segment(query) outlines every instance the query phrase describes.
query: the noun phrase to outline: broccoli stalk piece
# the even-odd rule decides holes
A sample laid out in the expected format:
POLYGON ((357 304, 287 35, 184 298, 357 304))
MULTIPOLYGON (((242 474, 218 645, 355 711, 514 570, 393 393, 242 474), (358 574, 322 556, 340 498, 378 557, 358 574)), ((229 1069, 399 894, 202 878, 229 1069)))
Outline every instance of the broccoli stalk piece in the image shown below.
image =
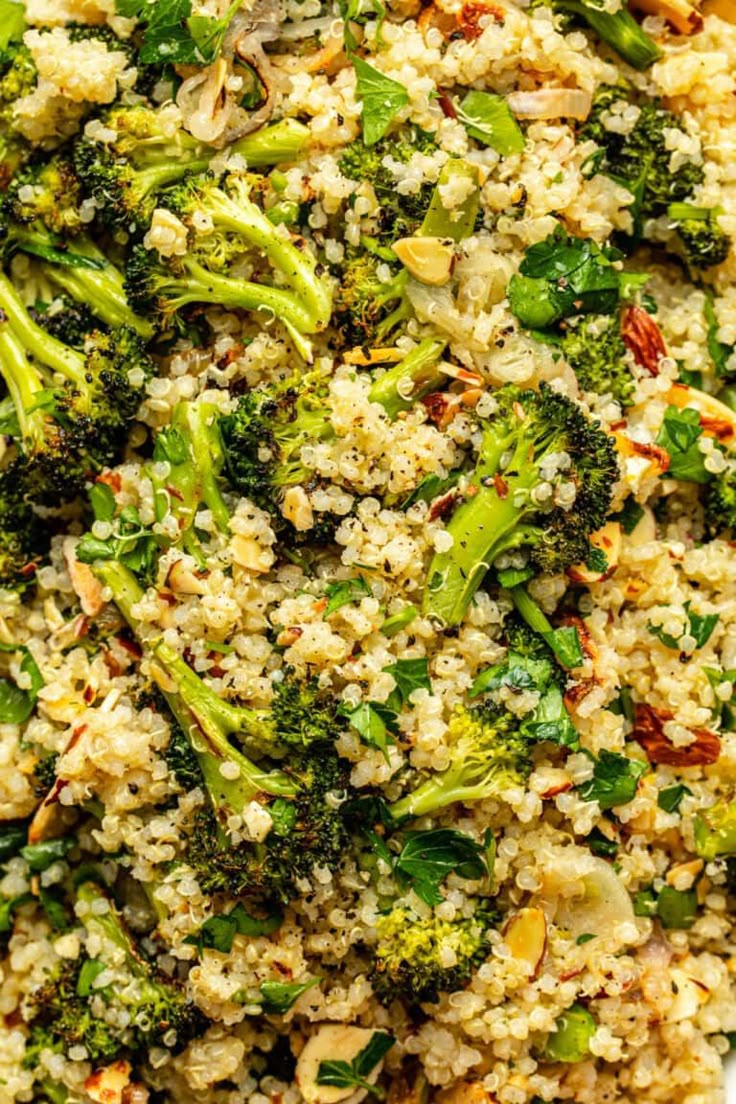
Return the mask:
POLYGON ((249 196, 250 184, 248 177, 231 175, 222 188, 208 175, 188 180, 166 194, 166 203, 185 222, 202 213, 211 219, 215 232, 202 238, 197 247, 166 265, 155 261, 152 254, 140 245, 133 251, 126 286, 131 304, 143 312, 150 308, 166 317, 190 303, 205 302, 254 311, 271 312, 285 325, 297 349, 305 359, 311 359, 311 346, 305 335, 319 332, 329 324, 331 313, 331 291, 312 254, 289 238, 284 237, 249 196), (227 257, 235 248, 242 252, 248 246, 267 256, 288 288, 264 285, 218 272, 223 252, 227 257))
POLYGON ((621 333, 620 321, 618 315, 610 317, 593 315, 570 320, 566 322, 560 346, 565 358, 574 371, 581 389, 603 395, 610 395, 624 408, 632 404, 635 381, 630 370, 628 352, 621 333))
MULTIPOLYGON (((383 271, 387 264, 396 263, 396 256, 390 248, 393 237, 387 242, 364 238, 361 250, 350 255, 340 274, 336 305, 338 321, 346 338, 361 343, 383 342, 400 324, 413 316, 413 310, 407 296, 408 272, 401 267, 387 280, 383 271)), ((446 238, 459 243, 473 233, 480 205, 480 194, 476 167, 468 162, 451 158, 442 168, 420 226, 416 231, 416 236, 446 238), (443 205, 442 194, 451 185, 464 181, 473 186, 458 208, 450 210, 443 205)))
MULTIPOLYGON (((135 230, 148 225, 160 189, 182 180, 186 174, 206 172, 216 151, 179 128, 173 132, 160 113, 141 105, 111 108, 101 119, 107 136, 114 131, 115 138, 103 143, 86 136, 77 141, 74 152, 75 168, 86 189, 95 201, 98 214, 104 225, 111 229, 135 230)), ((302 153, 309 139, 309 129, 294 119, 286 119, 244 137, 229 147, 229 154, 239 154, 250 169, 293 161, 302 153)))
POLYGON ((436 367, 446 346, 446 341, 429 338, 422 341, 405 357, 392 368, 386 371, 375 380, 369 392, 369 400, 381 405, 392 420, 401 412, 409 409, 419 400, 437 389, 446 378, 436 367))
POLYGON ((397 998, 413 1006, 424 1001, 436 1001, 440 992, 453 992, 468 983, 473 972, 488 956, 490 948, 487 939, 487 933, 497 920, 496 914, 483 903, 478 903, 471 917, 459 917, 449 922, 435 916, 420 918, 405 906, 398 904, 378 918, 376 926, 377 943, 370 977, 374 990, 382 1003, 389 1005, 397 998), (447 966, 449 948, 452 952, 454 965, 447 966))
POLYGON ((686 202, 670 203, 667 212, 668 216, 674 223, 681 242, 686 261, 691 268, 697 270, 707 269, 720 264, 727 258, 730 248, 730 238, 720 226, 718 220, 723 211, 718 207, 701 207, 686 202))
POLYGON ((555 10, 580 19, 622 58, 634 68, 641 71, 646 69, 662 56, 662 51, 653 39, 645 33, 624 4, 618 11, 611 13, 601 10, 594 0, 551 0, 550 6, 555 10))
POLYGON ((591 113, 581 131, 580 138, 595 140, 601 151, 590 160, 595 172, 605 173, 632 193, 633 200, 629 208, 633 221, 632 237, 641 237, 643 220, 666 214, 670 203, 685 200, 704 179, 703 166, 687 160, 674 171, 670 170, 671 149, 667 146, 667 130, 682 129, 677 116, 651 101, 640 105, 639 117, 629 134, 621 134, 606 128, 604 117, 615 102, 629 99, 625 89, 605 86, 597 93, 591 113))
POLYGON ((450 763, 445 771, 433 775, 389 807, 394 820, 430 815, 457 802, 465 803, 503 797, 503 793, 510 788, 523 787, 531 765, 528 742, 511 716, 499 715, 484 706, 469 708, 457 708, 450 720, 447 733, 450 763))
POLYGON ((6 254, 18 249, 38 259, 40 269, 52 284, 68 294, 79 303, 86 305, 102 322, 111 327, 128 326, 146 341, 153 335, 154 329, 149 321, 135 313, 128 304, 123 276, 87 236, 79 233, 70 244, 58 240, 39 220, 30 225, 6 224, 2 227, 4 239, 3 246, 6 254))
POLYGON ((134 334, 124 328, 109 334, 92 334, 85 354, 63 344, 34 322, 8 278, 0 273, 0 371, 14 405, 18 426, 24 488, 31 500, 50 503, 75 495, 83 486, 88 472, 113 461, 122 445, 130 418, 134 416, 150 366, 134 334), (64 384, 57 385, 56 376, 61 375, 64 384))
POLYGON ((95 957, 84 960, 80 966, 68 965, 31 996, 32 1017, 30 1045, 25 1060, 29 1064, 35 1054, 47 1047, 67 1053, 71 1047, 83 1045, 91 1061, 111 1058, 121 1053, 139 1053, 155 1046, 176 1050, 205 1029, 206 1021, 175 981, 159 972, 138 948, 104 889, 94 881, 83 881, 76 890, 76 911, 95 947, 95 957), (93 984, 102 971, 110 971, 115 977, 106 986, 93 984))
MULTIPOLYGON (((326 798, 329 792, 345 788, 344 774, 334 749, 325 738, 335 733, 330 707, 322 713, 308 690, 300 701, 295 693, 283 698, 272 711, 253 711, 221 701, 164 641, 139 641, 163 679, 161 690, 196 758, 209 800, 209 810, 200 816, 188 843, 186 856, 205 891, 275 895, 285 900, 293 895, 296 879, 309 876, 315 863, 334 868, 339 862, 347 840, 339 810, 326 798), (272 826, 264 842, 255 845, 232 837, 231 824, 254 802, 261 804, 271 817, 272 826), (236 734, 271 751, 292 744, 287 768, 281 769, 258 766, 230 744, 228 737, 236 734), (311 745, 297 753, 299 741, 311 745), (287 731, 285 718, 292 727, 287 731)), ((139 628, 133 610, 144 594, 133 576, 121 563, 97 562, 93 569, 134 631, 139 628)))
POLYGON ((274 517, 277 527, 283 527, 284 521, 279 509, 287 487, 312 481, 313 473, 301 460, 301 450, 306 445, 330 440, 334 436, 328 399, 328 389, 326 379, 314 372, 273 386, 254 389, 241 395, 233 412, 222 419, 220 425, 224 447, 226 469, 231 483, 237 490, 274 517))
POLYGON ((499 410, 481 425, 481 442, 475 471, 469 482, 472 494, 455 511, 446 527, 454 542, 448 551, 435 554, 429 566, 424 602, 425 611, 449 627, 459 624, 486 572, 500 554, 524 547, 537 570, 556 572, 587 557, 590 535, 604 523, 618 471, 614 442, 595 421, 589 420, 577 404, 543 384, 539 392, 523 391, 508 385, 494 394, 499 410), (575 496, 564 503, 554 501, 563 486, 575 496))

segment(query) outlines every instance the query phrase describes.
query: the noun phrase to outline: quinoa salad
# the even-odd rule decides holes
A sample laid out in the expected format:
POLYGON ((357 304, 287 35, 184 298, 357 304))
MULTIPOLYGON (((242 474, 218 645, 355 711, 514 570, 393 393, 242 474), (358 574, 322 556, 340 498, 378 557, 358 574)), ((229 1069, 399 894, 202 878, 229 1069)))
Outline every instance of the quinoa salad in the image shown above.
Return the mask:
POLYGON ((736 162, 736 4, 730 0, 395 0, 0 0, 0 1104, 725 1104, 724 1071, 736 1039, 736 162))

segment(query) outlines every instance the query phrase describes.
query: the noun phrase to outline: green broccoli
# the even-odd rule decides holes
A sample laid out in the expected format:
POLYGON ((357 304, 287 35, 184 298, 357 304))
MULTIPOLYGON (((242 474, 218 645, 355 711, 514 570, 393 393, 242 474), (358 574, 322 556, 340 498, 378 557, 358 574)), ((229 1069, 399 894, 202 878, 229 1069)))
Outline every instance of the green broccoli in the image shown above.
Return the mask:
POLYGON ((18 427, 17 444, 23 459, 18 469, 26 493, 32 501, 53 504, 81 491, 89 473, 114 461, 123 444, 129 423, 136 411, 151 366, 135 334, 126 329, 91 335, 83 354, 52 337, 33 320, 8 278, 0 273, 0 371, 14 405, 18 427))
POLYGON ((671 150, 667 144, 667 131, 683 129, 677 116, 652 100, 639 105, 639 114, 633 129, 624 134, 606 128, 604 116, 616 102, 630 100, 630 95, 625 88, 604 86, 596 95, 591 113, 580 133, 581 139, 592 139, 601 148, 591 159, 591 171, 604 173, 631 192, 633 199, 630 207, 633 223, 633 237, 640 237, 643 219, 666 214, 670 203, 685 200, 703 180, 704 172, 701 164, 689 159, 674 170, 670 170, 671 150))
POLYGON ((617 52, 621 58, 637 70, 644 70, 662 56, 662 51, 655 41, 644 31, 631 14, 625 3, 616 12, 608 12, 593 0, 541 0, 545 5, 564 15, 578 19, 586 25, 604 42, 617 52))
POLYGON ((450 760, 447 769, 430 777, 413 790, 389 807, 394 820, 430 815, 456 802, 468 803, 501 796, 509 788, 523 788, 531 766, 528 741, 521 733, 513 718, 496 712, 489 706, 478 706, 470 708, 458 707, 450 719, 447 732, 450 760))
POLYGON ((49 542, 48 526, 24 499, 22 477, 15 463, 11 463, 0 475, 0 514, 2 521, 0 532, 0 586, 21 590, 33 579, 37 565, 45 557, 49 542))
POLYGON ((406 137, 390 136, 368 147, 360 138, 352 142, 344 151, 339 162, 340 171, 349 179, 370 184, 380 205, 377 236, 382 241, 391 241, 413 234, 420 227, 432 195, 432 185, 423 183, 417 191, 405 194, 398 191, 397 179, 385 163, 388 159, 402 165, 407 164, 415 153, 430 155, 437 149, 432 136, 416 129, 406 137))
POLYGON ((369 392, 369 400, 382 406, 391 419, 395 419, 401 411, 410 409, 414 404, 428 394, 438 389, 447 378, 438 370, 438 364, 446 345, 446 341, 430 338, 426 338, 418 343, 416 347, 396 364, 376 378, 369 392))
MULTIPOLYGON (((210 805, 198 817, 187 843, 186 856, 205 892, 251 893, 287 899, 294 894, 296 880, 310 875, 315 864, 336 868, 348 841, 342 817, 329 795, 345 789, 347 776, 330 740, 340 731, 335 722, 334 702, 317 694, 313 686, 277 692, 273 710, 251 710, 220 700, 165 642, 139 641, 162 679, 161 691, 196 757, 210 805), (271 826, 264 841, 255 844, 242 837, 233 824, 256 802, 270 815, 271 826), (283 769, 255 764, 228 742, 233 734, 256 748, 258 754, 281 755, 287 747, 291 750, 283 769)), ((132 574, 118 562, 97 562, 93 568, 135 633, 139 626, 131 610, 144 594, 132 574)))
POLYGON ((5 188, 12 176, 30 156, 30 146, 17 129, 14 116, 14 106, 16 101, 31 92, 35 86, 37 78, 37 70, 29 51, 22 43, 20 33, 8 45, 7 49, 0 54, 0 187, 5 188))
POLYGON ((440 992, 452 992, 467 984, 473 972, 490 954, 487 931, 497 923, 497 913, 480 902, 470 917, 459 917, 450 921, 433 916, 421 918, 405 905, 397 904, 387 913, 379 916, 376 926, 377 940, 370 977, 374 990, 383 1004, 390 1005, 396 998, 413 1005, 426 1001, 437 1001, 440 992), (451 957, 454 965, 446 965, 451 957))
POLYGON ((704 498, 703 502, 706 521, 711 532, 715 534, 729 531, 736 532, 736 466, 731 462, 726 464, 723 470, 713 475, 704 488, 704 498))
POLYGON ((535 569, 553 573, 587 558, 591 534, 604 523, 618 471, 614 440, 574 402, 542 383, 539 392, 523 391, 509 385, 495 392, 496 412, 479 423, 482 435, 475 471, 468 484, 468 497, 454 512, 446 527, 454 542, 448 551, 434 554, 428 570, 424 610, 448 627, 459 624, 485 574, 501 553, 525 548, 535 569), (566 498, 561 502, 556 499, 564 486, 566 498))
POLYGON ((694 270, 704 270, 723 263, 729 254, 731 243, 731 239, 719 225, 718 218, 723 212, 720 207, 707 208, 685 202, 671 203, 667 211, 668 216, 674 223, 680 240, 684 256, 690 268, 694 270))
POLYGON ((593 316, 574 318, 566 323, 560 345, 565 358, 574 371, 581 389, 603 395, 611 395, 624 408, 632 404, 635 384, 628 362, 628 352, 621 333, 620 321, 617 315, 609 316, 593 316))
POLYGON ((3 199, 3 206, 8 215, 20 224, 32 224, 39 221, 54 234, 65 236, 74 235, 85 227, 80 212, 81 195, 79 182, 71 162, 61 154, 47 160, 35 161, 27 165, 14 175, 3 199))
POLYGON ((88 337, 97 327, 93 314, 86 305, 62 294, 54 299, 53 304, 37 301, 29 311, 34 320, 48 333, 62 343, 83 352, 88 337))
MULTIPOLYGON (((148 225, 161 189, 180 181, 188 174, 206 171, 216 151, 179 128, 173 129, 166 115, 141 104, 112 107, 100 117, 106 138, 104 142, 85 135, 74 144, 75 168, 87 192, 94 200, 99 218, 109 229, 140 230, 148 225)), ((229 147, 228 153, 240 155, 251 169, 294 160, 301 154, 309 138, 309 129, 295 120, 287 119, 244 137, 229 147)))
POLYGON ((175 980, 160 972, 137 947, 105 890, 97 882, 85 881, 76 888, 76 912, 86 931, 87 946, 94 945, 94 956, 74 961, 64 960, 46 983, 32 993, 29 1000, 30 1037, 25 1056, 25 1064, 32 1067, 44 1049, 67 1054, 71 1048, 83 1046, 90 1061, 96 1062, 125 1054, 145 1053, 150 1047, 162 1047, 176 1051, 205 1029, 206 1021, 175 980))
POLYGON ((152 309, 166 319, 189 303, 217 303, 224 306, 271 313, 284 324, 300 354, 311 360, 311 346, 306 335, 317 333, 329 324, 331 313, 331 290, 312 253, 296 240, 283 236, 251 198, 251 181, 247 174, 231 174, 221 186, 209 175, 193 177, 168 192, 159 200, 187 224, 196 216, 207 215, 213 223, 214 233, 194 236, 191 248, 184 257, 160 261, 141 245, 132 251, 126 286, 131 304, 142 313, 152 309), (278 287, 242 279, 218 270, 249 248, 269 259, 287 287, 278 287))

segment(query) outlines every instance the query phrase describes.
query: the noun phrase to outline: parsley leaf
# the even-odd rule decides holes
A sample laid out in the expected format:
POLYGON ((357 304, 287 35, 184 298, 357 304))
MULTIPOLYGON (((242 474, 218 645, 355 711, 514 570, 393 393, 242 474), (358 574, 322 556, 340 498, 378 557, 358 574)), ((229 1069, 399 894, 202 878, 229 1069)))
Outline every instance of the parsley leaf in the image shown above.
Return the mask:
POLYGON ((618 852, 618 843, 614 840, 609 839, 600 829, 594 828, 588 835, 585 840, 592 853, 598 857, 614 859, 618 852))
POLYGON ((369 1083, 366 1079, 394 1045, 395 1041, 391 1035, 383 1032, 374 1032, 366 1047, 350 1062, 335 1059, 323 1061, 319 1064, 316 1080, 319 1085, 329 1085, 339 1088, 362 1088, 374 1096, 381 1097, 384 1093, 376 1085, 369 1083))
POLYGON ((394 743, 393 736, 398 733, 397 712, 386 704, 374 702, 361 702, 354 706, 344 702, 340 707, 339 712, 341 716, 345 717, 358 734, 365 745, 378 748, 388 761, 388 746, 394 743))
POLYGON ((206 947, 225 953, 230 953, 236 935, 240 934, 252 937, 270 935, 279 929, 283 922, 283 915, 277 908, 263 917, 255 917, 248 913, 242 904, 238 904, 227 914, 215 915, 207 919, 201 926, 197 932, 185 938, 183 942, 196 946, 200 952, 206 947))
POLYGON ((607 750, 602 750, 594 768, 593 777, 578 787, 578 791, 583 801, 597 801, 603 811, 627 803, 634 798, 639 780, 648 768, 647 764, 607 750))
POLYGON ((325 590, 328 602, 323 615, 324 621, 332 614, 344 606, 372 594, 370 587, 362 575, 354 578, 329 584, 325 590))
POLYGON ((405 87, 400 83, 387 77, 360 58, 354 56, 353 63, 356 74, 356 94, 363 104, 361 111, 364 143, 369 146, 373 145, 385 135, 398 111, 409 103, 409 96, 405 87))
POLYGON ((657 801, 659 808, 668 813, 673 813, 678 810, 681 802, 685 795, 691 795, 692 791, 688 787, 683 784, 677 784, 661 790, 658 795, 657 801))
POLYGON ((41 873, 47 869, 54 863, 65 858, 67 854, 76 844, 76 839, 73 835, 47 840, 33 844, 29 844, 20 849, 20 853, 32 873, 41 873))
POLYGON ((439 890, 439 886, 451 871, 461 877, 475 880, 485 878, 490 874, 487 853, 487 843, 478 843, 468 835, 454 829, 434 829, 407 833, 402 850, 395 862, 395 873, 401 888, 411 887, 419 898, 431 907, 441 903, 443 897, 439 890))
POLYGON ((315 977, 301 983, 287 983, 275 981, 261 983, 260 989, 263 1000, 262 1009, 264 1013, 282 1015, 289 1011, 298 998, 305 992, 319 984, 321 978, 315 977))
POLYGON ((463 125, 470 136, 482 144, 490 147, 503 156, 524 151, 525 137, 504 97, 483 91, 471 90, 456 108, 457 118, 463 125))
POLYGON ((371 16, 377 17, 376 38, 379 45, 381 41, 381 30, 386 14, 385 5, 379 0, 339 0, 339 9, 343 19, 344 27, 344 42, 346 53, 351 54, 357 49, 358 42, 351 27, 351 22, 363 26, 371 16))
POLYGON ((425 689, 431 692, 431 682, 428 670, 428 661, 426 657, 400 660, 382 669, 384 673, 389 673, 394 679, 396 687, 390 696, 387 704, 392 708, 399 710, 405 705, 410 704, 411 694, 418 689, 425 689))
POLYGON ((27 647, 17 644, 0 643, 0 653, 21 653, 23 657, 20 664, 20 672, 27 676, 31 683, 27 689, 19 687, 8 678, 0 678, 0 723, 23 724, 32 714, 40 690, 45 684, 39 669, 31 653, 27 647))
POLYGON ((692 613, 690 609, 691 604, 689 600, 683 606, 688 618, 688 627, 680 638, 676 638, 665 632, 661 626, 648 623, 648 631, 659 639, 665 646, 674 650, 679 650, 682 636, 691 636, 695 641, 695 647, 700 648, 709 640, 719 620, 719 614, 712 614, 700 615, 692 613))
POLYGON ((27 829, 24 824, 0 824, 0 863, 3 863, 18 854, 26 842, 27 836, 27 829))
POLYGON ((26 27, 24 5, 13 0, 0 0, 0 51, 5 51, 11 42, 20 42, 26 27))
POLYGON ((733 698, 727 701, 721 700, 717 693, 718 687, 724 683, 730 683, 732 687, 736 686, 736 669, 725 670, 704 666, 703 669, 714 692, 714 701, 713 716, 721 720, 721 726, 724 731, 734 731, 736 727, 736 713, 734 709, 733 698))
POLYGON ((707 327, 706 343, 709 354, 715 368, 716 376, 721 377, 728 375, 727 363, 735 348, 719 341, 717 335, 719 327, 718 321, 715 313, 712 294, 706 291, 703 312, 707 327))
POLYGON ((630 535, 634 530, 644 515, 644 508, 637 503, 632 497, 626 499, 623 507, 619 513, 613 516, 613 520, 618 520, 625 535, 630 535))
POLYGON ((192 0, 116 0, 116 12, 128 18, 134 18, 144 26, 142 47, 139 53, 139 60, 145 64, 161 65, 174 64, 208 65, 219 55, 224 35, 243 0, 234 0, 221 19, 200 15, 192 15, 192 0))
POLYGON ((709 482, 712 477, 705 467, 704 462, 705 458, 698 448, 698 442, 703 433, 698 412, 690 408, 681 409, 671 404, 666 410, 656 443, 665 449, 669 456, 670 462, 666 477, 702 484, 709 482))
POLYGON ((542 696, 538 704, 530 716, 523 721, 520 727, 521 733, 531 740, 551 742, 566 747, 575 748, 579 747, 579 737, 565 706, 562 692, 558 686, 552 685, 542 696))

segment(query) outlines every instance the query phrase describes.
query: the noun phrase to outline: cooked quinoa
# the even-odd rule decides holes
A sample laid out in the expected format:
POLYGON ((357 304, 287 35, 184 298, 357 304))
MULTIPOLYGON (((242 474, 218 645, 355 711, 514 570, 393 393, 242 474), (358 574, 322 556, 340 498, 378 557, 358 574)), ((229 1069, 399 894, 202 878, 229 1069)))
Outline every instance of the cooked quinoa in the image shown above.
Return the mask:
POLYGON ((374 1097, 396 1104, 720 1104, 724 1062, 736 1036, 736 713, 731 701, 736 683, 736 16, 729 0, 609 0, 488 2, 212 0, 146 5, 123 0, 0 0, 0 166, 4 276, 0 276, 0 570, 0 1104, 355 1104, 374 1097))

